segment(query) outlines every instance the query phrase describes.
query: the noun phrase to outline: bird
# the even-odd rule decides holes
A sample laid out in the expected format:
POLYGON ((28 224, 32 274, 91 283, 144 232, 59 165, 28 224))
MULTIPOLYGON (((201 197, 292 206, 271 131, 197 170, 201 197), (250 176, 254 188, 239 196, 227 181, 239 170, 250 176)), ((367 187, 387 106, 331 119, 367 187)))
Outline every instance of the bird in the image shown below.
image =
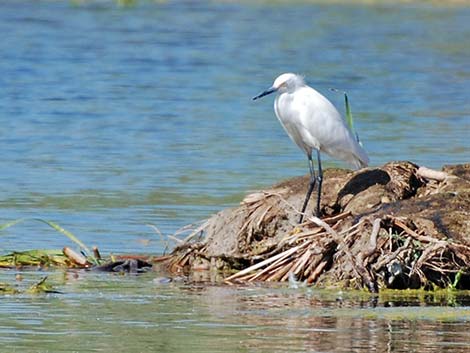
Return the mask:
POLYGON ((273 93, 277 93, 274 103, 275 114, 286 132, 292 141, 307 155, 310 174, 309 186, 301 210, 299 223, 302 223, 309 200, 317 182, 318 186, 316 209, 316 216, 321 217, 320 207, 321 193, 323 178, 320 153, 325 153, 334 158, 344 161, 356 169, 366 167, 369 162, 368 154, 361 146, 334 105, 324 96, 313 88, 307 85, 303 77, 293 73, 283 73, 275 79, 273 85, 252 98, 256 100, 273 93), (315 172, 314 162, 312 158, 313 151, 315 151, 318 167, 318 176, 315 172))

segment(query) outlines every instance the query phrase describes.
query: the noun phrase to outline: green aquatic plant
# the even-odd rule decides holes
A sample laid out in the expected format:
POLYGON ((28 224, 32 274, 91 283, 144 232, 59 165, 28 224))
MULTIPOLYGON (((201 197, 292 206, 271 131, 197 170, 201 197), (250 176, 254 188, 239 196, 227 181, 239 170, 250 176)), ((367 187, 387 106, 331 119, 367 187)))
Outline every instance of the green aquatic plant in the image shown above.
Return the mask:
POLYGON ((47 280, 48 276, 44 276, 39 282, 35 283, 29 287, 26 291, 26 293, 30 294, 51 293, 61 293, 55 290, 54 290, 53 286, 48 283, 47 280))
POLYGON ((82 249, 84 250, 87 255, 87 259, 94 264, 98 264, 99 260, 93 255, 94 253, 81 241, 72 233, 59 225, 55 222, 39 218, 22 218, 7 222, 3 224, 0 224, 0 231, 4 230, 13 226, 20 223, 27 221, 35 221, 43 223, 47 225, 67 237, 76 244, 82 249))
POLYGON ((6 294, 10 295, 13 294, 17 294, 21 292, 19 291, 15 288, 9 284, 5 283, 0 283, 0 294, 6 294))
POLYGON ((456 290, 458 286, 461 279, 462 275, 464 271, 463 270, 459 270, 455 275, 455 277, 453 283, 449 284, 449 289, 452 290, 456 290))
POLYGON ((28 250, 30 251, 14 252, 8 254, 0 256, 0 267, 44 266, 65 266, 69 267, 70 261, 68 261, 66 256, 59 250, 28 250))
POLYGON ((344 95, 345 105, 345 114, 346 122, 351 132, 361 147, 363 146, 362 142, 360 141, 358 133, 355 131, 352 113, 347 92, 338 90, 339 89, 331 88, 332 91, 341 93, 344 95))
POLYGON ((0 283, 0 294, 12 295, 16 294, 20 294, 24 293, 29 294, 54 293, 62 293, 56 290, 55 290, 53 286, 47 282, 48 277, 45 276, 25 290, 18 289, 12 285, 4 283, 0 283))

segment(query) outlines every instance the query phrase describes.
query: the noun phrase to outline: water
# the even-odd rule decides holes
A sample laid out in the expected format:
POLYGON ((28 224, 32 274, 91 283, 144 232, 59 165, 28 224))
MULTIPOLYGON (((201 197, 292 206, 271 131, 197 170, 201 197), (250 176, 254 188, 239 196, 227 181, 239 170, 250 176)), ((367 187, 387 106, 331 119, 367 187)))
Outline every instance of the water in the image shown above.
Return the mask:
MULTIPOLYGON (((255 286, 237 287, 204 285, 198 286, 181 283, 159 284, 155 279, 155 273, 137 277, 108 276, 80 273, 74 277, 70 274, 61 288, 65 293, 45 296, 22 295, 3 299, 0 308, 1 351, 108 352, 330 352, 469 352, 470 304, 469 297, 453 298, 454 307, 440 307, 447 302, 434 298, 421 298, 408 294, 392 299, 384 295, 375 298, 363 293, 347 293, 309 289, 290 289, 283 286, 265 287, 255 286)), ((64 282, 64 274, 52 273, 49 278, 57 283, 64 282)), ((24 282, 30 280, 35 274, 25 274, 24 282)))
MULTIPOLYGON (((291 71, 306 75, 307 81, 342 108, 342 97, 327 90, 331 87, 348 90, 357 128, 374 166, 393 160, 408 160, 430 167, 469 161, 470 72, 469 67, 470 7, 439 4, 378 5, 245 2, 154 2, 141 0, 132 6, 121 6, 112 1, 30 1, 0 2, 0 140, 2 155, 0 223, 23 217, 39 217, 56 221, 87 244, 99 246, 103 253, 161 253, 165 244, 148 224, 156 225, 165 235, 226 207, 236 205, 246 193, 269 185, 282 179, 306 173, 306 159, 289 140, 272 113, 272 98, 253 103, 249 98, 269 86, 280 72, 291 71)), ((429 352, 456 340, 457 352, 465 330, 455 329, 468 325, 468 311, 455 311, 448 325, 418 306, 416 317, 395 320, 373 309, 349 316, 343 311, 324 309, 334 322, 345 320, 345 329, 325 319, 320 332, 312 325, 323 312, 306 305, 302 315, 289 315, 290 298, 275 303, 286 310, 274 311, 262 298, 255 314, 250 313, 251 291, 222 288, 154 287, 150 278, 118 280, 110 294, 95 287, 104 280, 85 279, 76 283, 64 282, 66 296, 3 298, 0 334, 3 348, 44 351, 52 341, 58 350, 80 350, 66 345, 66 337, 79 345, 93 339, 84 350, 131 350, 144 351, 162 341, 168 343, 157 350, 184 351, 193 343, 199 351, 216 351, 220 346, 237 347, 234 351, 288 350, 274 347, 288 337, 290 351, 332 351, 334 346, 316 345, 318 336, 331 343, 339 336, 359 345, 356 351, 367 351, 367 342, 385 342, 390 325, 398 331, 394 339, 400 345, 403 334, 409 338, 403 350, 418 350, 437 328, 445 344, 429 342, 429 352), (241 310, 223 312, 223 305, 210 307, 218 297, 210 291, 219 292, 231 302, 243 302, 241 310), (161 296, 167 300, 163 316, 150 316, 159 310, 161 296), (137 307, 147 316, 139 322, 137 307), (126 342, 113 338, 125 332, 126 342), (11 316, 20 323, 12 330, 11 316), (183 343, 188 332, 194 340, 183 343), (96 313, 97 322, 86 319, 96 313), (363 337, 364 326, 372 333, 363 337)), ((35 248, 59 248, 72 243, 41 224, 30 221, 1 232, 1 252, 35 248)), ((342 166, 337 162, 326 159, 325 166, 342 166)), ((399 309, 391 309, 391 315, 407 315, 399 309)))

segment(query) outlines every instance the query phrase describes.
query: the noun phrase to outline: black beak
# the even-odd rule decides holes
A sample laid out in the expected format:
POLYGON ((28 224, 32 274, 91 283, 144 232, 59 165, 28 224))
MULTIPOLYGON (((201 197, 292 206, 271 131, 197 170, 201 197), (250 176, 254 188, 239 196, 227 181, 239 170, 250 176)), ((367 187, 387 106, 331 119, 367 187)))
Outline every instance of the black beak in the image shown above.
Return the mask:
POLYGON ((272 93, 277 91, 277 89, 272 87, 262 92, 256 96, 255 96, 251 99, 256 100, 272 93))

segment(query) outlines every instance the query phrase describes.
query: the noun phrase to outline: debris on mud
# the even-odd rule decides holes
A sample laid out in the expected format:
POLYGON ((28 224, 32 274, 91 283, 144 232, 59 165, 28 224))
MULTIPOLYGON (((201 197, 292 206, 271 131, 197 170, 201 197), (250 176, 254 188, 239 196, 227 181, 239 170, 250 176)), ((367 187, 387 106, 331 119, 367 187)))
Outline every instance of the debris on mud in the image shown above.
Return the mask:
POLYGON ((329 169, 324 172, 321 219, 312 216, 314 202, 310 202, 305 223, 297 224, 299 211, 308 181, 308 176, 293 178, 262 191, 247 195, 238 208, 224 210, 207 220, 188 237, 186 242, 176 248, 166 263, 172 273, 193 273, 201 270, 225 273, 225 282, 248 281, 285 281, 293 275, 298 280, 325 287, 364 288, 376 293, 380 288, 447 288, 470 289, 470 164, 447 166, 438 171, 418 166, 410 162, 390 162, 379 168, 369 168, 356 171, 329 169))

